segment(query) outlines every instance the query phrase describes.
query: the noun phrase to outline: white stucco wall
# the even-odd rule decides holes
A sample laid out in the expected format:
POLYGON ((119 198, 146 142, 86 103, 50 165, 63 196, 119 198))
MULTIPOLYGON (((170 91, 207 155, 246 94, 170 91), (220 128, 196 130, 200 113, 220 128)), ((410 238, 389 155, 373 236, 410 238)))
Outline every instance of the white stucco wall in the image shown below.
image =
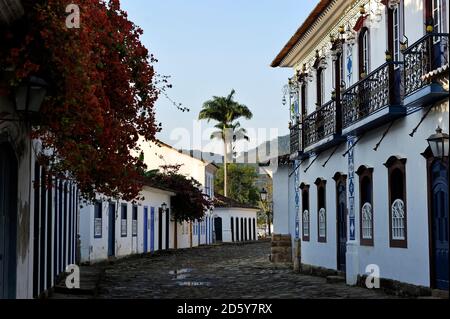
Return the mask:
POLYGON ((290 202, 289 199, 289 194, 286 190, 286 186, 289 182, 289 177, 290 171, 288 166, 280 166, 273 174, 273 220, 273 232, 276 234, 289 234, 289 208, 288 206, 290 202))
MULTIPOLYGON (((10 143, 15 153, 18 163, 17 207, 16 248, 16 291, 15 298, 20 299, 33 299, 34 274, 38 275, 37 284, 41 287, 37 291, 38 295, 55 285, 54 277, 61 272, 59 268, 64 269, 67 264, 73 263, 75 259, 76 231, 78 211, 76 209, 75 202, 72 202, 74 210, 72 217, 73 236, 66 235, 66 254, 61 257, 55 242, 59 240, 59 229, 60 221, 55 227, 55 220, 57 213, 55 205, 55 187, 46 189, 45 199, 48 204, 48 192, 52 192, 51 199, 52 204, 50 214, 48 216, 48 205, 44 205, 45 212, 41 211, 42 201, 38 207, 39 211, 37 215, 45 219, 45 229, 39 228, 39 233, 35 235, 34 226, 35 222, 41 222, 35 219, 35 193, 34 189, 36 154, 40 149, 40 142, 29 138, 29 129, 22 120, 13 122, 9 121, 0 121, 0 140, 10 143), (34 268, 34 247, 35 241, 39 241, 38 262, 38 267, 34 268), (51 277, 47 285, 47 267, 50 271, 51 277), (72 254, 69 259, 69 243, 73 248, 72 254), (48 228, 47 217, 51 216, 50 227, 48 228), (50 255, 51 264, 47 264, 47 255, 50 255), (49 235, 50 234, 51 245, 48 246, 49 235), (43 237, 42 245, 45 249, 41 250, 41 241, 43 237), (54 255, 57 259, 55 268, 54 255), (41 258, 44 263, 41 265, 41 258), (43 274, 42 281, 40 274, 43 274)), ((0 95, 0 113, 6 112, 14 115, 14 108, 10 100, 0 95)), ((62 208, 64 212, 61 226, 69 230, 69 221, 66 215, 69 206, 68 202, 66 207, 62 208)), ((42 189, 38 188, 39 199, 42 189)), ((72 183, 72 190, 77 190, 72 183)), ((7 244, 11 243, 8 238, 7 244)))
MULTIPOLYGON (((144 187, 140 195, 145 199, 138 202, 137 231, 137 236, 132 236, 132 203, 121 201, 112 201, 116 205, 115 222, 115 257, 121 257, 144 252, 144 208, 148 208, 147 239, 147 252, 151 253, 151 210, 154 209, 154 227, 153 231, 154 245, 154 251, 158 251, 159 247, 158 236, 159 232, 158 219, 158 210, 164 202, 170 207, 170 197, 174 194, 170 192, 149 187, 144 187), (122 204, 127 204, 127 237, 121 237, 121 211, 120 209, 122 204)), ((102 234, 101 238, 95 238, 94 233, 94 206, 90 204, 81 208, 80 217, 81 257, 82 262, 94 263, 108 259, 108 245, 109 223, 108 225, 109 204, 108 200, 102 200, 102 234)), ((163 214, 162 232, 162 249, 166 249, 166 221, 165 214, 163 214)), ((173 222, 170 222, 169 233, 169 248, 174 248, 174 243, 173 222)))
MULTIPOLYGON (((253 237, 253 219, 255 222, 256 241, 258 239, 257 228, 257 209, 241 208, 220 208, 216 207, 214 213, 214 218, 222 218, 222 242, 233 242, 232 230, 231 223, 231 218, 233 218, 234 226, 234 241, 237 241, 237 236, 236 219, 239 219, 239 241, 245 241, 240 237, 241 225, 241 219, 247 219, 247 241, 254 240, 250 238, 249 227, 249 218, 252 224, 251 228, 253 237)), ((216 230, 214 228, 214 233, 216 230)))
MULTIPOLYGON (((428 146, 426 140, 435 130, 438 125, 447 133, 449 132, 449 108, 448 99, 435 107, 421 125, 413 138, 409 136, 425 114, 427 108, 408 109, 408 115, 396 121, 385 137, 377 151, 373 150, 388 127, 388 124, 372 130, 364 135, 354 149, 355 163, 355 170, 364 165, 373 168, 373 197, 375 241, 373 247, 359 246, 359 178, 355 173, 355 203, 358 273, 365 274, 366 265, 376 264, 380 267, 381 277, 424 286, 430 286, 427 186, 427 173, 426 162, 421 154, 428 146), (407 159, 406 172, 408 248, 390 248, 389 240, 388 171, 383 164, 392 156, 398 156, 407 159)), ((326 166, 322 166, 332 153, 333 147, 320 154, 313 165, 305 172, 316 156, 304 161, 300 168, 300 183, 310 184, 310 242, 302 242, 302 263, 333 269, 337 269, 336 206, 336 185, 332 177, 339 172, 348 175, 348 161, 342 155, 347 149, 345 141, 332 157, 326 166), (314 182, 318 178, 326 179, 327 232, 327 243, 318 243, 317 214, 317 188, 314 182)), ((424 36, 424 0, 404 0, 404 33, 407 37, 410 46, 424 36)), ((285 199, 285 193, 289 194, 289 213, 281 217, 274 216, 275 229, 284 230, 287 225, 293 237, 295 236, 295 220, 297 212, 295 205, 295 187, 299 186, 292 183, 293 177, 287 182, 279 182, 274 174, 274 202, 285 199), (284 218, 289 215, 289 224, 284 218)), ((368 25, 370 34, 370 72, 385 63, 385 51, 387 47, 387 20, 383 10, 383 16, 380 22, 368 25)), ((307 97, 308 114, 316 110, 316 75, 313 71, 313 82, 308 82, 307 97)), ((330 71, 332 64, 328 56, 328 67, 325 71, 325 93, 324 104, 330 100, 328 93, 333 88, 332 77, 330 71)), ((351 47, 353 54, 353 79, 347 86, 358 82, 358 44, 351 47)), ((329 35, 319 32, 313 33, 310 43, 329 35)), ((300 62, 303 57, 299 53, 302 49, 294 49, 298 55, 293 54, 300 62)), ((449 21, 448 1, 446 1, 445 21, 449 21)), ((444 32, 449 32, 446 24, 444 32)), ((278 179, 284 178, 281 172, 278 179)), ((300 222, 300 238, 302 229, 300 222)), ((348 50, 344 49, 344 56, 348 50)), ((306 55, 311 52, 302 52, 306 55)))

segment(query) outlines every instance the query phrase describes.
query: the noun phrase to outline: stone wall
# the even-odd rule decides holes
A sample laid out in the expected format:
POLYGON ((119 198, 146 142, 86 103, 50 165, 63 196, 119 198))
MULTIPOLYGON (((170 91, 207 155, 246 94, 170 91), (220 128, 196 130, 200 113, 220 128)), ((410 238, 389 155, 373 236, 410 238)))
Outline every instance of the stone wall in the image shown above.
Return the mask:
POLYGON ((272 236, 271 251, 271 261, 275 263, 288 263, 292 262, 292 244, 291 235, 283 235, 275 234, 272 236))

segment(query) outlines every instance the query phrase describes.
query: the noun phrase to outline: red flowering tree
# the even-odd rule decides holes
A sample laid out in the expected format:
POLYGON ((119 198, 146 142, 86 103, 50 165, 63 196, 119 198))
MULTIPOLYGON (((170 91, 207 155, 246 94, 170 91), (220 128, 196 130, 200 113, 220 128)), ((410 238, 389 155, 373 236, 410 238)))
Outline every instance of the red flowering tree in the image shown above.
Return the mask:
POLYGON ((147 182, 153 185, 163 186, 174 191, 176 195, 171 198, 171 202, 172 214, 177 222, 201 220, 204 216, 208 209, 212 208, 212 202, 201 190, 202 186, 199 182, 192 178, 189 178, 179 173, 179 165, 172 166, 162 166, 163 172, 156 170, 147 172, 146 175, 147 182))
POLYGON ((90 200, 98 192, 110 196, 131 200, 139 194, 142 184, 139 172, 146 170, 143 162, 131 155, 131 150, 139 154, 138 140, 140 136, 152 141, 159 127, 155 122, 154 104, 160 91, 157 87, 158 80, 152 65, 156 60, 139 41, 143 31, 127 19, 127 14, 121 10, 119 0, 76 0, 81 12, 80 29, 66 27, 66 8, 73 0, 22 0, 26 16, 9 27, 0 29, 0 66, 6 66, 4 70, 12 70, 10 85, 11 91, 31 76, 41 77, 49 84, 47 97, 41 109, 39 118, 32 132, 32 137, 41 139, 44 150, 52 150, 51 155, 41 153, 41 160, 52 168, 52 174, 67 174, 76 180, 83 195, 90 200))

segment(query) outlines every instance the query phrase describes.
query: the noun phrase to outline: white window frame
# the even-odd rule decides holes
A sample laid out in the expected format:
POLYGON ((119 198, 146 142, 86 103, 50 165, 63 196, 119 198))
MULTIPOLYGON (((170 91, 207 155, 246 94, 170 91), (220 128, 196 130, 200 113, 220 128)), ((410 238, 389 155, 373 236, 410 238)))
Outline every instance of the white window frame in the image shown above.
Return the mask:
POLYGON ((371 204, 369 203, 365 203, 362 208, 362 215, 361 213, 362 219, 362 238, 366 240, 372 240, 373 238, 373 208, 371 204))
POLYGON ((121 207, 121 237, 127 237, 128 235, 127 227, 128 211, 128 206, 123 205, 119 206, 121 207), (125 213, 126 211, 126 219, 123 219, 123 210, 124 206, 126 208, 125 213))
POLYGON ((308 210, 306 210, 303 212, 302 225, 303 233, 303 237, 310 237, 310 214, 308 210))
POLYGON ((326 210, 325 208, 321 208, 319 211, 319 232, 319 237, 322 238, 326 238, 326 210))
POLYGON ((102 238, 102 203, 100 202, 96 202, 94 205, 94 238, 102 238), (97 205, 99 205, 99 211, 100 217, 97 217, 97 213, 96 208, 97 210, 97 205))
POLYGON ((395 240, 406 240, 406 230, 405 219, 406 215, 405 208, 405 204, 403 200, 401 199, 396 199, 393 203, 391 207, 392 223, 392 239, 395 240))

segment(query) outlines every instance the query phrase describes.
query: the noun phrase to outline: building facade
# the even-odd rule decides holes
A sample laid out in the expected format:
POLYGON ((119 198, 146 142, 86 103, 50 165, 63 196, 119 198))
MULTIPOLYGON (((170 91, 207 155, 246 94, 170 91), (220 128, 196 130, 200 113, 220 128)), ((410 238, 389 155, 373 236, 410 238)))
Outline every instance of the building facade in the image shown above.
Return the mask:
MULTIPOLYGON (((214 182, 217 169, 216 165, 190 155, 190 154, 180 151, 165 143, 159 141, 157 142, 142 142, 142 148, 144 152, 144 161, 150 171, 152 169, 157 169, 161 170, 164 166, 179 166, 179 173, 188 177, 194 179, 200 183, 203 191, 210 199, 214 199, 214 182)), ((213 243, 213 209, 205 214, 204 219, 193 222, 178 223, 174 229, 175 243, 175 248, 179 249, 195 247, 199 245, 205 245, 213 243)))
POLYGON ((275 229, 282 234, 289 234, 301 244, 300 264, 341 271, 346 274, 347 284, 355 284, 375 266, 379 271, 380 277, 416 285, 448 290, 448 148, 443 156, 435 154, 427 141, 439 126, 445 133, 449 133, 448 64, 448 32, 449 10, 447 0, 360 0, 322 0, 275 59, 271 67, 291 67, 295 74, 289 81, 285 102, 289 104, 291 120, 291 167, 288 173, 281 169, 278 178, 281 182, 273 185, 289 191, 278 191, 289 204, 275 207, 275 229))
POLYGON ((257 214, 260 209, 252 206, 239 203, 229 198, 216 194, 214 213, 214 238, 216 242, 226 242, 224 243, 258 241, 257 224, 257 214))
POLYGON ((98 197, 96 202, 82 207, 80 213, 81 263, 93 263, 115 258, 125 257, 129 255, 151 253, 174 248, 174 239, 172 235, 174 231, 174 224, 170 216, 170 208, 171 196, 175 196, 173 192, 153 186, 145 186, 138 197, 142 199, 135 203, 98 197))
POLYGON ((76 184, 68 179, 52 177, 48 173, 49 169, 38 162, 40 147, 39 141, 30 139, 31 124, 27 120, 27 115, 18 110, 18 105, 8 97, 0 96, 0 299, 26 299, 39 297, 51 289, 55 284, 59 275, 66 271, 66 266, 77 263, 78 205, 78 192, 76 184))

